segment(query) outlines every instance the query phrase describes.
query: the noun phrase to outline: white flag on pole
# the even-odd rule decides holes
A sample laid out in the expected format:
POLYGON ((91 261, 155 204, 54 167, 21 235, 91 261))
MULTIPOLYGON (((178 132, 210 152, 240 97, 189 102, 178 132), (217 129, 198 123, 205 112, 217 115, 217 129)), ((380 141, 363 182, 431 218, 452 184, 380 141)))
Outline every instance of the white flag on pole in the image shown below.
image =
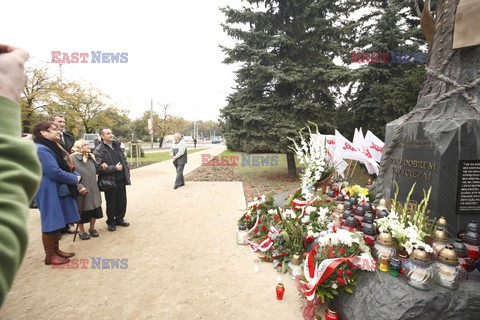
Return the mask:
POLYGON ((378 162, 382 161, 381 160, 382 152, 383 152, 384 142, 383 142, 370 131, 368 130, 365 137, 365 145, 367 149, 371 154, 374 160, 378 162))
POLYGON ((335 139, 337 147, 338 152, 342 157, 344 159, 350 159, 359 161, 365 165, 369 174, 377 174, 378 176, 379 170, 378 165, 372 158, 368 151, 365 154, 362 152, 347 139, 336 130, 335 131, 335 139))
POLYGON ((359 129, 355 128, 355 132, 354 134, 353 141, 352 141, 354 146, 363 153, 365 153, 365 149, 364 138, 363 133, 361 128, 359 129))

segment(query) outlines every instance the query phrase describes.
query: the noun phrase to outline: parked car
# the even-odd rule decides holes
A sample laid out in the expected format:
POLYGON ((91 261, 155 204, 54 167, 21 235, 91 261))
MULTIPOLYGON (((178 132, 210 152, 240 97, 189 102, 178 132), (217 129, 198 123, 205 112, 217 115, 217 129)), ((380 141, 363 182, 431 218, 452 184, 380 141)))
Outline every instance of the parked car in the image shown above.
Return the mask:
POLYGON ((97 144, 101 141, 100 138, 99 134, 95 133, 92 133, 88 134, 83 134, 83 135, 82 139, 88 142, 89 145, 92 150, 96 147, 95 141, 97 140, 98 141, 97 144))
POLYGON ((223 140, 221 136, 213 136, 212 139, 212 144, 220 144, 223 140))

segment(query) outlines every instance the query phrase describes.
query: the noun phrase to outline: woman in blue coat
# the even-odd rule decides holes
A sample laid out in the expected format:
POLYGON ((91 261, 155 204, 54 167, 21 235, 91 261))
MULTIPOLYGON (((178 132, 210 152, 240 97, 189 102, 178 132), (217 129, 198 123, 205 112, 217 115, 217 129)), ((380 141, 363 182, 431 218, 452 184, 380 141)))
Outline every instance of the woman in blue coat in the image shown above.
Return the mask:
POLYGON ((35 143, 37 144, 37 153, 41 163, 43 174, 41 183, 36 196, 37 204, 41 214, 42 234, 42 239, 46 255, 45 262, 46 265, 67 263, 74 253, 67 253, 60 250, 59 245, 60 229, 64 228, 65 225, 79 221, 79 216, 75 198, 78 194, 77 185, 81 179, 80 176, 73 171, 73 164, 69 155, 59 144, 60 138, 56 125, 48 121, 43 121, 36 124, 33 130, 35 143))

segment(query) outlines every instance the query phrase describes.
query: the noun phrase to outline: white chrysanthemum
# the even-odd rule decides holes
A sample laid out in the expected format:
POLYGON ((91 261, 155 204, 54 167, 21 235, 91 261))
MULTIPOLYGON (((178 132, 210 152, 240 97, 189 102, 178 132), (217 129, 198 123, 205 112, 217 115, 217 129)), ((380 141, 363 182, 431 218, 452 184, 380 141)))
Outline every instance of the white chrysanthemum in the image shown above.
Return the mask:
POLYGON ((301 222, 301 223, 306 224, 310 221, 310 216, 308 215, 304 215, 303 217, 302 215, 301 222))
POLYGON ((295 219, 296 217, 296 216, 295 212, 291 209, 286 209, 283 214, 283 218, 286 219, 287 215, 291 215, 290 216, 291 219, 295 219))
POLYGON ((323 221, 325 220, 327 215, 329 211, 328 208, 321 207, 318 212, 319 216, 319 221, 323 221))
POLYGON ((305 211, 307 214, 311 214, 311 213, 316 211, 318 209, 315 207, 311 206, 307 206, 305 210, 305 211))
POLYGON ((338 231, 337 229, 336 235, 340 243, 344 244, 350 247, 351 246, 353 241, 352 234, 350 231, 343 229, 339 229, 338 231))

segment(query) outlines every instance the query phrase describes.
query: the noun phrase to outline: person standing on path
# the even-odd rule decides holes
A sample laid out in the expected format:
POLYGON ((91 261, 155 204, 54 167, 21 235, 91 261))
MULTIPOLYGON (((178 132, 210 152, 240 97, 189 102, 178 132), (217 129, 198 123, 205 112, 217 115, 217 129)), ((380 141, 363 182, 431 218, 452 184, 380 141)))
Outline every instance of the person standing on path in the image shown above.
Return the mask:
POLYGON ((74 171, 74 167, 73 162, 68 152, 62 148, 59 143, 60 139, 60 131, 54 123, 47 121, 43 121, 36 124, 33 130, 34 140, 37 145, 37 153, 41 163, 43 174, 42 180, 36 196, 37 202, 41 217, 42 239, 46 255, 45 260, 46 265, 55 265, 67 263, 74 253, 67 253, 60 250, 59 245, 60 230, 70 223, 74 223, 80 220, 75 199, 78 195, 77 185, 81 179, 80 175, 74 171))
POLYGON ((127 204, 126 185, 131 185, 129 167, 124 153, 121 151, 120 144, 115 138, 110 128, 105 128, 100 130, 101 142, 94 150, 94 155, 96 159, 98 177, 99 183, 103 180, 109 184, 114 184, 113 188, 105 191, 107 218, 108 231, 115 231, 117 226, 128 227, 130 224, 124 220, 127 204))
POLYGON ((184 186, 185 184, 183 173, 185 165, 187 162, 187 151, 186 144, 181 134, 177 132, 174 135, 174 139, 175 143, 172 147, 170 153, 173 163, 176 169, 176 178, 174 186, 174 190, 181 186, 184 186))
MULTIPOLYGON (((54 114, 49 116, 48 120, 57 126, 57 130, 61 131, 60 132, 60 139, 59 143, 63 148, 65 150, 69 153, 71 153, 71 149, 74 145, 75 139, 73 135, 65 132, 65 124, 66 124, 64 116, 61 114, 54 114)), ((75 230, 71 230, 69 224, 59 232, 64 233, 75 234, 75 230)))
POLYGON ((85 240, 90 239, 90 236, 98 238, 99 234, 95 228, 96 219, 102 218, 103 214, 101 206, 101 196, 97 184, 96 164, 94 155, 92 154, 88 142, 84 140, 77 140, 72 149, 72 157, 76 170, 82 178, 82 182, 78 184, 78 188, 80 195, 77 200, 77 205, 82 211, 80 214, 81 221, 79 223, 80 239, 85 240), (85 233, 84 224, 86 223, 90 223, 89 234, 85 233))

